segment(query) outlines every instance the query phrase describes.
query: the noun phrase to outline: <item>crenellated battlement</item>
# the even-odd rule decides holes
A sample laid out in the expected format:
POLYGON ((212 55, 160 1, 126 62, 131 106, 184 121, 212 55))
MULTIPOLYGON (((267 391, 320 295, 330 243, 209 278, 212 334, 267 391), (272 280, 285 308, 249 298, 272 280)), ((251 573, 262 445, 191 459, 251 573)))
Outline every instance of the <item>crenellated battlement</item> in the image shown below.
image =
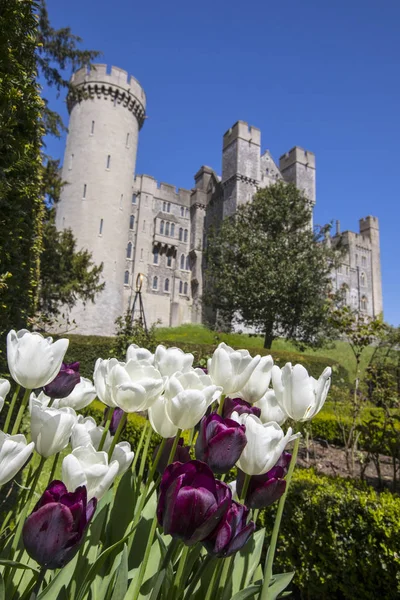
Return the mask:
POLYGON ((261 134, 260 129, 250 125, 246 122, 242 121, 238 121, 227 131, 226 131, 223 137, 223 147, 224 149, 228 146, 235 140, 238 138, 259 146, 261 142, 261 134))
MULTIPOLYGON (((105 98, 116 102, 127 108, 135 114, 141 127, 145 118, 146 96, 144 91, 140 84, 133 76, 129 76, 127 71, 114 66, 109 67, 105 64, 95 64, 90 67, 84 67, 74 73, 70 80, 74 87, 84 90, 89 98, 105 98)), ((83 98, 79 95, 69 94, 67 102, 69 113, 75 104, 83 98)))
POLYGON ((295 163, 299 163, 308 167, 315 168, 315 154, 302 148, 298 146, 294 146, 291 150, 280 157, 279 162, 279 167, 281 171, 286 169, 295 163))

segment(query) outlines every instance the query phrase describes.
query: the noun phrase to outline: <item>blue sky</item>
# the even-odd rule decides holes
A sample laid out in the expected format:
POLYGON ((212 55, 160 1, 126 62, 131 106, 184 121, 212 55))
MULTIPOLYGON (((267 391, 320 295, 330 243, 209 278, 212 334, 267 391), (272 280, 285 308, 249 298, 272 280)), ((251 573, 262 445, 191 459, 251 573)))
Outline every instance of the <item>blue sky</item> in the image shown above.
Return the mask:
MULTIPOLYGON (((400 2, 396 0, 337 0, 331 3, 312 0, 273 2, 266 0, 205 0, 201 2, 149 0, 145 2, 92 0, 47 0, 50 17, 54 27, 71 26, 73 32, 82 37, 86 47, 103 51, 100 61, 126 69, 140 81, 147 94, 147 119, 140 135, 137 172, 150 174, 161 181, 188 188, 193 187, 193 175, 202 164, 210 165, 220 174, 222 135, 239 118, 262 130, 262 150, 269 149, 276 160, 295 144, 315 152, 317 163, 317 201, 314 221, 320 224, 339 219, 342 229, 358 230, 358 219, 372 213, 380 219, 384 306, 385 319, 395 325, 400 325, 400 204, 399 200, 400 150, 400 68, 400 2)), ((48 151, 62 158, 65 143, 63 139, 48 141, 48 151)), ((67 117, 64 98, 54 99, 53 107, 67 117)))

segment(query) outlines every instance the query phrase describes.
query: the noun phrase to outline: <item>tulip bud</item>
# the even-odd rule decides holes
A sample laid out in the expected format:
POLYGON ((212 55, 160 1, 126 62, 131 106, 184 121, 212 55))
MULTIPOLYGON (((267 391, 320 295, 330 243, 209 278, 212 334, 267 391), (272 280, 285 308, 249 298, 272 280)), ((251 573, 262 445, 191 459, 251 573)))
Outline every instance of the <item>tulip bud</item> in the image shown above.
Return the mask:
MULTIPOLYGON (((109 431, 111 435, 115 435, 116 432, 119 424, 124 414, 123 410, 119 408, 115 408, 112 415, 110 424, 109 431)), ((109 408, 106 408, 104 412, 104 418, 105 422, 107 420, 108 412, 113 409, 109 408)))
POLYGON ((62 362, 61 368, 55 379, 48 384, 43 389, 45 394, 52 399, 61 399, 70 395, 74 389, 76 385, 80 383, 79 362, 68 364, 62 362))
MULTIPOLYGON (((157 468, 158 473, 162 475, 168 465, 168 461, 169 457, 175 438, 167 439, 162 453, 158 463, 157 468)), ((183 446, 184 441, 183 438, 180 438, 176 449, 174 457, 172 459, 171 463, 173 462, 188 463, 191 459, 189 450, 190 450, 188 446, 183 446)), ((158 452, 160 445, 155 449, 153 456, 153 463, 158 452)))
POLYGON ((81 377, 79 382, 75 386, 71 393, 63 399, 57 399, 52 405, 58 408, 70 407, 76 410, 81 410, 90 404, 96 397, 96 390, 93 384, 89 379, 81 377))
POLYGON ((23 540, 27 553, 42 566, 48 569, 58 569, 66 565, 75 555, 78 550, 88 526, 94 514, 98 500, 94 498, 87 503, 87 492, 84 486, 79 487, 73 492, 68 493, 66 486, 60 481, 53 481, 47 488, 31 514, 26 520, 22 532, 23 540))
POLYGON ((235 421, 228 419, 224 419, 218 415, 213 413, 207 417, 203 417, 196 442, 195 449, 196 458, 208 464, 214 473, 227 473, 235 464, 239 458, 247 442, 245 432, 246 428, 235 421))
POLYGON ((222 412, 224 418, 231 418, 231 416, 234 411, 238 413, 239 415, 244 414, 253 414, 259 418, 261 414, 261 409, 255 406, 253 406, 244 400, 240 398, 234 398, 226 397, 224 402, 223 409, 223 414, 222 412))
MULTIPOLYGON (((291 453, 284 452, 279 460, 273 468, 265 474, 251 477, 244 502, 250 509, 260 509, 270 505, 281 497, 285 491, 286 487, 286 483, 285 478, 291 458, 291 453)), ((239 497, 241 496, 245 479, 245 474, 239 468, 236 482, 237 486, 237 493, 239 497)))
POLYGON ((248 540, 255 530, 255 524, 252 520, 247 524, 247 520, 250 510, 243 505, 233 501, 221 522, 216 531, 202 542, 208 553, 219 558, 225 558, 231 556, 244 547, 248 540))
POLYGON ((214 532, 230 506, 232 494, 229 486, 215 479, 213 473, 205 463, 195 460, 184 464, 176 462, 167 467, 161 481, 157 512, 158 523, 164 528, 164 534, 180 539, 189 546, 204 540, 214 532))

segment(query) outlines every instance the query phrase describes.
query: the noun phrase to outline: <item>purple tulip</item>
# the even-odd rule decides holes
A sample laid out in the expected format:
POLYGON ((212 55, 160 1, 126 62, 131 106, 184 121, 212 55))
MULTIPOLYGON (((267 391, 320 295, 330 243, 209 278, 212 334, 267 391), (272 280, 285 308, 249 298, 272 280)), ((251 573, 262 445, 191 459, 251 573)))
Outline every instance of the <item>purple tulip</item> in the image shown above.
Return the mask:
POLYGON ((59 399, 66 398, 80 381, 79 362, 69 363, 71 364, 62 363, 61 368, 55 379, 43 388, 44 393, 52 399, 59 399))
POLYGON ((233 412, 236 411, 240 415, 246 413, 253 414, 259 418, 261 414, 261 409, 257 407, 253 406, 244 400, 240 398, 231 398, 227 397, 225 399, 222 413, 224 418, 230 418, 233 412))
MULTIPOLYGON (((169 457, 175 438, 168 438, 165 445, 157 466, 157 472, 162 475, 167 467, 169 457)), ((187 446, 183 446, 184 440, 180 437, 176 451, 171 463, 175 462, 186 463, 191 460, 190 451, 189 453, 190 448, 187 446)), ((154 452, 153 457, 153 463, 154 461, 160 446, 157 446, 154 452)))
POLYGON ((200 423, 199 433, 196 441, 195 450, 196 458, 208 464, 214 473, 227 473, 235 465, 247 443, 245 432, 245 426, 238 423, 230 419, 225 419, 215 413, 213 413, 207 417, 203 417, 200 423))
POLYGON ((95 512, 97 502, 96 497, 87 502, 87 491, 85 486, 80 486, 73 492, 69 493, 65 485, 60 481, 54 480, 47 488, 31 514, 26 520, 22 532, 25 548, 29 556, 48 569, 56 569, 65 566, 74 556, 79 548, 85 532, 95 512))
POLYGON ((166 469, 161 481, 157 512, 158 521, 164 530, 164 534, 181 539, 186 545, 190 546, 205 539, 212 534, 219 524, 230 506, 232 496, 230 488, 226 484, 215 479, 211 470, 206 464, 199 461, 194 460, 184 464, 176 462, 169 465, 166 469))
MULTIPOLYGON (((124 414, 124 411, 120 408, 116 407, 118 408, 114 408, 109 429, 109 431, 111 435, 115 435, 116 432, 119 424, 124 414)), ((103 418, 105 422, 107 420, 108 412, 112 410, 112 408, 110 408, 106 407, 103 418)))
MULTIPOLYGON (((285 478, 291 458, 291 453, 284 452, 275 466, 268 472, 262 475, 251 477, 245 500, 245 505, 252 509, 260 509, 270 505, 281 497, 285 491, 286 487, 286 482, 285 478)), ((241 496, 245 478, 245 474, 238 468, 237 481, 237 493, 240 498, 241 496)))
POLYGON ((243 547, 255 530, 255 524, 253 521, 247 522, 249 511, 245 506, 234 501, 232 503, 216 531, 202 542, 209 554, 221 558, 225 558, 231 556, 243 547))

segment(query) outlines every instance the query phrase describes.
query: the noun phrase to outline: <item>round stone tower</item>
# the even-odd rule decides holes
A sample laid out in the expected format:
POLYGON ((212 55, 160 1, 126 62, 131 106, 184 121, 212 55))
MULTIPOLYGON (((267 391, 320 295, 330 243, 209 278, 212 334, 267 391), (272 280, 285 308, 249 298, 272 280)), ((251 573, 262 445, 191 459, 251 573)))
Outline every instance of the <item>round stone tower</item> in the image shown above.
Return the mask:
POLYGON ((57 209, 56 224, 58 229, 71 228, 77 240, 77 247, 88 249, 92 254, 95 264, 103 263, 104 291, 97 295, 95 303, 77 304, 69 317, 76 322, 77 328, 73 331, 80 334, 111 335, 115 332, 115 319, 124 313, 124 284, 128 283, 125 278, 129 226, 132 202, 132 189, 135 170, 139 131, 144 122, 146 99, 144 91, 138 82, 125 71, 115 67, 108 69, 106 65, 96 64, 89 70, 84 68, 73 74, 71 81, 77 90, 77 94, 70 94, 67 101, 70 118, 62 175, 65 183, 57 209))

